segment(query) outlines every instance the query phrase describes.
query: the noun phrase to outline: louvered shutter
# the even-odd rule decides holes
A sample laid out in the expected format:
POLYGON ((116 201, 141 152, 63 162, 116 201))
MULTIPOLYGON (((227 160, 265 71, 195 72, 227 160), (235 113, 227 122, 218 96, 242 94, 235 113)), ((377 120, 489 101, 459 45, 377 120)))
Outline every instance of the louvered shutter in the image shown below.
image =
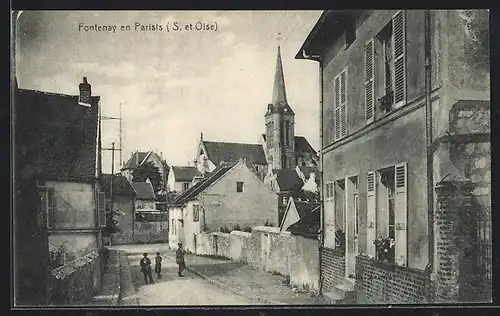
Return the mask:
POLYGON ((101 227, 105 227, 106 225, 106 221, 105 202, 105 196, 104 192, 98 192, 98 216, 99 226, 101 227))
POLYGON ((366 227, 367 249, 367 254, 371 257, 375 257, 375 248, 374 241, 376 237, 376 189, 375 172, 372 171, 367 173, 367 223, 366 227))
POLYGON ((407 264, 407 163, 403 163, 395 166, 395 222, 396 226, 395 235, 395 257, 397 265, 406 266, 407 264))
POLYGON ((364 83, 365 91, 365 111, 366 119, 367 123, 373 122, 375 109, 374 106, 374 59, 374 44, 373 39, 370 39, 364 46, 365 75, 365 85, 364 83))
POLYGON ((405 18, 404 11, 400 11, 392 18, 393 36, 393 57, 394 63, 394 102, 396 107, 402 106, 406 100, 406 69, 405 52, 406 39, 405 28, 405 18))
POLYGON ((46 189, 47 197, 47 203, 46 207, 47 217, 47 228, 49 229, 53 229, 55 220, 54 221, 55 213, 55 205, 56 207, 55 198, 55 193, 54 188, 48 188, 46 189))
POLYGON ((39 187, 38 189, 39 195, 39 199, 38 220, 38 225, 40 229, 44 229, 47 228, 47 191, 44 187, 39 187))
POLYGON ((347 102, 347 70, 344 70, 341 74, 341 79, 340 77, 341 85, 341 104, 340 108, 341 116, 341 137, 345 137, 347 134, 347 102))
POLYGON ((324 215, 325 224, 324 245, 325 247, 332 248, 335 246, 335 211, 334 202, 332 198, 332 183, 327 183, 327 192, 328 198, 326 202, 325 200, 324 215))
POLYGON ((336 140, 340 138, 341 134, 341 123, 340 102, 340 78, 336 76, 334 84, 334 92, 335 96, 334 105, 335 111, 334 116, 335 134, 335 138, 336 140))

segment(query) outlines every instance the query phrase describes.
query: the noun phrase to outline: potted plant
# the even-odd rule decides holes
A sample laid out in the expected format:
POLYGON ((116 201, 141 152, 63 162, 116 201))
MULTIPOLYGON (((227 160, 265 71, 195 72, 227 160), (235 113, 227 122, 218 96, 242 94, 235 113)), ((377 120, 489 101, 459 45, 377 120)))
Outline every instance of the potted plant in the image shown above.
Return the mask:
POLYGON ((388 91, 385 95, 378 99, 379 103, 379 109, 386 113, 392 110, 393 98, 394 94, 393 91, 388 91))
POLYGON ((393 238, 387 237, 380 237, 376 239, 375 238, 374 243, 375 247, 377 256, 377 260, 383 263, 385 263, 394 264, 395 252, 395 241, 393 238))

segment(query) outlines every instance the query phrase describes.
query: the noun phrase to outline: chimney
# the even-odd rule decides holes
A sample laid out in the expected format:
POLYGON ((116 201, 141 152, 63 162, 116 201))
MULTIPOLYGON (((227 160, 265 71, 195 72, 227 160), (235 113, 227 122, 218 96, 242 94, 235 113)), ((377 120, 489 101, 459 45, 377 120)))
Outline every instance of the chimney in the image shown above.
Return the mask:
POLYGON ((79 84, 79 88, 80 92, 79 97, 79 103, 81 104, 90 105, 91 103, 90 98, 91 100, 91 85, 88 83, 87 78, 88 77, 83 77, 83 82, 79 84))

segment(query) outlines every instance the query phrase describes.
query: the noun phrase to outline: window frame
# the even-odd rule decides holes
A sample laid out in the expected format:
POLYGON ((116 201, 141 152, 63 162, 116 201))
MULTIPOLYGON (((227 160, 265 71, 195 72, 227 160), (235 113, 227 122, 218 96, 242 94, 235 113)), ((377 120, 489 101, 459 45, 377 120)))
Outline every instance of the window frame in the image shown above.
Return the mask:
POLYGON ((237 181, 236 184, 236 193, 243 193, 244 191, 244 182, 242 181, 237 181))

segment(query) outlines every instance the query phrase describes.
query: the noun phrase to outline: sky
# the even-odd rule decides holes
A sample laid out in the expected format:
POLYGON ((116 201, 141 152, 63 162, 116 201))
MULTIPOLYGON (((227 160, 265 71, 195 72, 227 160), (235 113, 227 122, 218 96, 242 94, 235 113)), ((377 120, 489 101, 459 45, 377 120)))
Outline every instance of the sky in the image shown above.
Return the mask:
MULTIPOLYGON (((101 115, 119 117, 121 103, 123 164, 129 159, 133 151, 156 151, 172 165, 188 165, 194 159, 201 132, 205 140, 250 143, 258 143, 260 135, 264 132, 264 114, 271 101, 278 43, 281 50, 288 101, 295 113, 295 135, 305 136, 317 151, 319 147, 319 111, 318 64, 312 61, 294 59, 296 54, 321 14, 321 11, 114 11, 24 11, 18 20, 17 29, 16 70, 19 88, 78 95, 78 85, 85 75, 92 86, 92 94, 101 96, 101 115), (116 26, 115 32, 87 30, 87 26, 116 26), (196 30, 196 22, 212 25, 216 30, 196 30), (162 31, 152 30, 151 25, 162 25, 162 31), (184 28, 180 31, 174 31, 174 24, 184 28), (130 30, 121 31, 121 26, 128 26, 130 30), (191 23, 192 30, 184 29, 191 23), (145 26, 136 28, 136 23, 145 26)), ((102 120, 102 146, 109 149, 113 141, 119 148, 119 120, 102 120)), ((111 151, 103 151, 103 172, 111 172, 111 151)), ((114 169, 120 169, 119 155, 116 151, 114 169)))

